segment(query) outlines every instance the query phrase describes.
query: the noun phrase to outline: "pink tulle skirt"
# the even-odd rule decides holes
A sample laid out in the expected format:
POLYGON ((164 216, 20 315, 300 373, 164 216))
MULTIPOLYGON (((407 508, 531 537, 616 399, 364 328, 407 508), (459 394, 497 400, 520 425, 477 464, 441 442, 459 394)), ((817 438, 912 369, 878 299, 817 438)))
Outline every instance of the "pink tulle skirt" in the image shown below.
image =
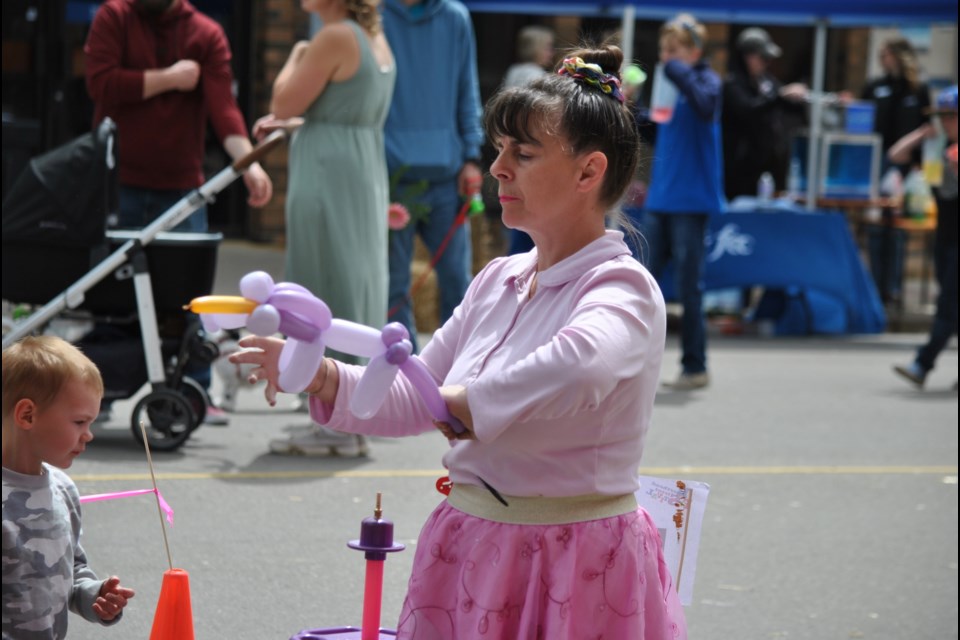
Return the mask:
POLYGON ((518 640, 522 639, 569 640, 600 638, 631 640, 670 640, 687 638, 684 614, 663 557, 657 528, 645 510, 597 520, 563 525, 522 525, 498 523, 466 514, 444 502, 431 514, 419 537, 409 586, 398 626, 398 638, 420 640, 518 640))

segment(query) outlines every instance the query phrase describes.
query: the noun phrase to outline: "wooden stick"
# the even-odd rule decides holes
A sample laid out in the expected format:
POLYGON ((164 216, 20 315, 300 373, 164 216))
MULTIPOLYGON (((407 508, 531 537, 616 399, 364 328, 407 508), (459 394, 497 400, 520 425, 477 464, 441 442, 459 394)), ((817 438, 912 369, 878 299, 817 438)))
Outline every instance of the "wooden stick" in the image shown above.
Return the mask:
POLYGON ((160 498, 155 477, 151 454, 144 423, 141 419, 140 427, 149 467, 160 520, 162 533, 170 570, 173 570, 172 557, 170 551, 165 527, 163 511, 160 502, 160 498))

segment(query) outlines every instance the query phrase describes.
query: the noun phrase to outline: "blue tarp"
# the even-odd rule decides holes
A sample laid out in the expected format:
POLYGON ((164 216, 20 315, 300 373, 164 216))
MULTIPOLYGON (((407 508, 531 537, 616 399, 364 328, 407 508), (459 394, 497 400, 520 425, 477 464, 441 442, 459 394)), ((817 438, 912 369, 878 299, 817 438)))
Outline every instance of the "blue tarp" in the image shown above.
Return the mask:
POLYGON ((626 6, 634 6, 638 19, 665 20, 683 11, 690 12, 705 22, 732 22, 756 24, 811 25, 819 21, 826 21, 832 26, 914 25, 957 21, 957 0, 810 0, 706 0, 644 2, 640 0, 624 2, 588 2, 580 0, 463 0, 471 11, 494 13, 508 13, 621 17, 626 6))
POLYGON ((607 16, 619 19, 627 6, 633 6, 638 19, 665 20, 685 11, 694 14, 702 21, 762 24, 811 25, 823 19, 833 26, 923 25, 937 22, 957 22, 958 8, 956 0, 729 0, 722 2, 711 0, 689 0, 678 2, 667 0, 648 2, 634 0, 626 2, 590 2, 582 0, 463 0, 470 10, 476 12, 593 16, 607 16))
MULTIPOLYGON (((783 204, 776 207, 766 207, 761 211, 733 211, 711 217, 707 234, 703 284, 705 292, 759 286, 771 293, 757 316, 776 320, 778 334, 860 334, 883 333, 886 323, 885 312, 874 283, 862 261, 845 215, 834 212, 807 212, 792 205, 783 204)), ((669 267, 658 279, 666 300, 674 299, 675 287, 673 269, 669 267)), ((633 222, 642 229, 643 212, 636 210, 627 210, 633 222)))
POLYGON ((711 217, 704 278, 706 289, 754 286, 784 290, 790 298, 804 301, 806 330, 798 333, 883 333, 886 322, 885 313, 874 283, 864 266, 844 215, 840 213, 794 213, 778 211, 766 213, 730 213, 711 217))

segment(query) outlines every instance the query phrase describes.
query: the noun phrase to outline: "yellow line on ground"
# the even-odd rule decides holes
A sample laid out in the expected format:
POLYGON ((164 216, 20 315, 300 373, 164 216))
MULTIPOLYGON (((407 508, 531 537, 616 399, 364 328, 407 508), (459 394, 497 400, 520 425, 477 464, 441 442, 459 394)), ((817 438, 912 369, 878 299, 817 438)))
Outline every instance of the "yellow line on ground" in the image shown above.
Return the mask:
MULTIPOLYGON (((931 475, 958 474, 958 467, 954 465, 912 466, 844 466, 811 465, 807 466, 719 466, 645 467, 638 470, 645 475, 692 478, 706 475, 931 475)), ((163 480, 246 479, 372 478, 394 478, 439 477, 447 474, 443 469, 426 470, 422 469, 394 469, 389 470, 297 471, 228 472, 180 472, 158 473, 156 477, 163 480)), ((150 473, 132 473, 128 474, 93 474, 72 476, 75 481, 88 482, 99 482, 129 480, 150 480, 150 473)))

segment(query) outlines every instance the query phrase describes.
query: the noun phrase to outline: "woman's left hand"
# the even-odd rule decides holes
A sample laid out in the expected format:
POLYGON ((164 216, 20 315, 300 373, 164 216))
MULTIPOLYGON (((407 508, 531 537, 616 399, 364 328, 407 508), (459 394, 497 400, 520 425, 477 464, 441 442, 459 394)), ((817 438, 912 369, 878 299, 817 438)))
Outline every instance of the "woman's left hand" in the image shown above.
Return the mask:
POLYGON ((440 387, 440 393, 450 414, 461 422, 466 429, 461 433, 456 433, 448 423, 434 420, 434 424, 444 435, 449 440, 476 440, 473 430, 473 422, 467 399, 467 388, 461 385, 440 387))

